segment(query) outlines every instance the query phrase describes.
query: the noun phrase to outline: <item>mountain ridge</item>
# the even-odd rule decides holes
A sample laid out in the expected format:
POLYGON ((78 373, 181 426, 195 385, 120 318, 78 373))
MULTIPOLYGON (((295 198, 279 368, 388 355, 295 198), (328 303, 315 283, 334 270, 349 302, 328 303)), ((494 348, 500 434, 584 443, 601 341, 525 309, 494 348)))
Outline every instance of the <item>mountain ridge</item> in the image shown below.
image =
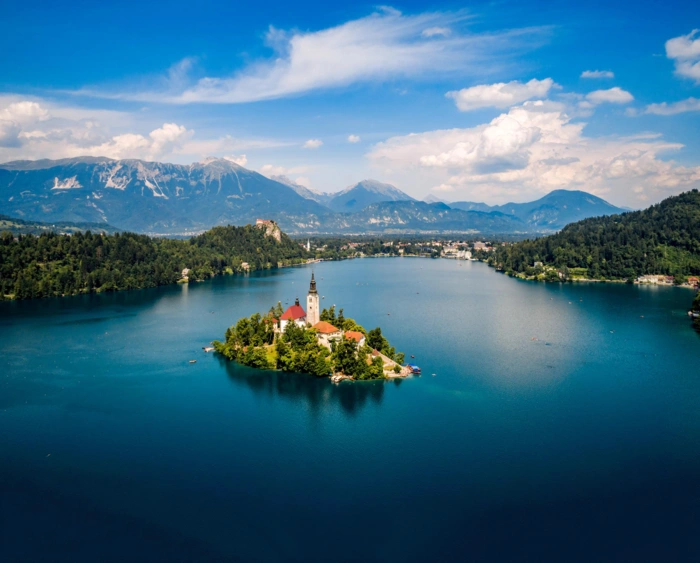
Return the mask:
POLYGON ((516 203, 511 202, 501 205, 490 206, 484 203, 462 202, 454 202, 449 205, 453 208, 491 212, 496 211, 517 217, 526 223, 536 227, 557 230, 572 222, 592 216, 599 216, 623 213, 628 210, 614 206, 601 198, 590 193, 579 190, 569 190, 557 189, 532 202, 516 203))
POLYGON ((412 197, 390 184, 384 183, 370 179, 365 179, 342 190, 333 195, 328 203, 328 207, 332 210, 341 213, 349 213, 363 209, 369 205, 386 201, 414 201, 412 197))
POLYGON ((254 223, 257 218, 273 219, 289 234, 373 233, 394 232, 432 233, 447 231, 515 234, 556 231, 569 222, 594 215, 618 213, 623 211, 586 192, 556 190, 534 202, 496 206, 466 202, 446 203, 417 201, 394 186, 373 180, 364 180, 333 194, 312 190, 282 176, 269 178, 227 159, 208 158, 188 165, 154 162, 132 159, 116 160, 103 157, 79 157, 61 160, 16 161, 0 165, 0 199, 3 213, 20 219, 47 222, 108 223, 120 229, 151 234, 183 236, 203 231, 217 225, 254 223))

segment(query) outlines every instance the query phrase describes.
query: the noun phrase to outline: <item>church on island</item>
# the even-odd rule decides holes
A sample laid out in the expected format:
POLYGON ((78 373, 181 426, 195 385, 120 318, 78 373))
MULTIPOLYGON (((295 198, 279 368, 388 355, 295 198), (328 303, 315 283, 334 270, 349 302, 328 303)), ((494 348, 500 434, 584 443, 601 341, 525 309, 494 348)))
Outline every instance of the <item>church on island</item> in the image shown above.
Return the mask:
POLYGON ((320 377, 330 376, 332 382, 337 383, 343 380, 366 380, 387 379, 420 373, 420 368, 411 364, 403 366, 404 354, 396 351, 382 334, 379 327, 368 332, 351 318, 345 318, 342 309, 336 317, 335 306, 321 310, 321 298, 318 293, 315 277, 312 273, 305 309, 297 298, 292 306, 283 311, 280 302, 264 315, 256 313, 247 318, 242 318, 227 329, 225 342, 213 341, 216 352, 243 365, 260 369, 278 369, 291 372, 306 373, 320 377))
POLYGON ((283 333, 288 323, 292 322, 303 328, 309 325, 317 331, 317 338, 319 343, 330 350, 332 342, 337 341, 344 337, 355 341, 359 348, 366 343, 365 335, 360 332, 343 330, 334 326, 328 322, 320 320, 320 301, 313 272, 312 274, 306 302, 307 308, 305 312, 297 297, 295 304, 289 307, 280 318, 275 332, 283 333))

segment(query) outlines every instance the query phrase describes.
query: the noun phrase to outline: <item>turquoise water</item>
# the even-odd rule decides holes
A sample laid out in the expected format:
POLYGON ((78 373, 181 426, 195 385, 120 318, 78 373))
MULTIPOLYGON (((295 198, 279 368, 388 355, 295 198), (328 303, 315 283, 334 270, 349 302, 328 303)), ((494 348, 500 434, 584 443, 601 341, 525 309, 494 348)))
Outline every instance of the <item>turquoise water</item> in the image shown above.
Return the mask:
POLYGON ((367 328, 379 325, 392 343, 423 368, 423 377, 391 382, 333 384, 306 376, 253 371, 200 350, 240 317, 307 294, 310 267, 159 289, 29 302, 0 303, 0 489, 2 510, 0 560, 47 560, 436 561, 698 561, 700 555, 700 336, 689 327, 686 311, 693 297, 689 290, 605 284, 549 285, 512 280, 478 263, 406 258, 361 260, 318 264, 315 269, 323 306, 335 303, 367 328))

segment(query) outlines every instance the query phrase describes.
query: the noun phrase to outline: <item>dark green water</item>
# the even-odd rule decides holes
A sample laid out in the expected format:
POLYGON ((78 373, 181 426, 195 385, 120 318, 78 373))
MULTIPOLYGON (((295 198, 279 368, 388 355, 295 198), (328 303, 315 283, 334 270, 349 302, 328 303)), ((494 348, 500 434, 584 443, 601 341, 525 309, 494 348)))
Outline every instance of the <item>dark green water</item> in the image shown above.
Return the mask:
POLYGON ((441 561, 700 561, 700 337, 690 327, 685 312, 693 298, 689 290, 618 285, 546 285, 510 280, 481 264, 415 259, 369 259, 317 265, 318 291, 367 328, 379 325, 397 348, 415 356, 425 375, 399 382, 340 384, 305 376, 252 371, 200 350, 240 317, 306 295, 310 267, 247 277, 228 277, 201 284, 106 295, 0 304, 0 560, 42 560, 441 561))

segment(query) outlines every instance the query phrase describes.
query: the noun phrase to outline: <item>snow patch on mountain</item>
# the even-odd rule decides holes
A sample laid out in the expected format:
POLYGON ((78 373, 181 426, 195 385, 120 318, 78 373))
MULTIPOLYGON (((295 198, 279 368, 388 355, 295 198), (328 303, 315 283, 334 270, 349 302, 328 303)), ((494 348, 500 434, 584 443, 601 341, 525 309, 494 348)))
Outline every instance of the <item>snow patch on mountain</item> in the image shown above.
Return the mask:
POLYGON ((114 167, 103 170, 100 170, 98 176, 101 182, 104 182, 104 187, 118 189, 123 191, 128 186, 130 179, 128 173, 117 177, 117 175, 122 169, 122 164, 117 163, 114 167))
POLYGON ((54 177, 54 184, 51 190, 57 190, 78 189, 83 187, 77 179, 77 175, 72 177, 61 180, 60 181, 58 177, 54 177))
POLYGON ((152 192, 154 197, 161 197, 167 199, 169 199, 167 195, 165 195, 160 187, 156 184, 154 184, 147 179, 144 179, 144 183, 152 192))

